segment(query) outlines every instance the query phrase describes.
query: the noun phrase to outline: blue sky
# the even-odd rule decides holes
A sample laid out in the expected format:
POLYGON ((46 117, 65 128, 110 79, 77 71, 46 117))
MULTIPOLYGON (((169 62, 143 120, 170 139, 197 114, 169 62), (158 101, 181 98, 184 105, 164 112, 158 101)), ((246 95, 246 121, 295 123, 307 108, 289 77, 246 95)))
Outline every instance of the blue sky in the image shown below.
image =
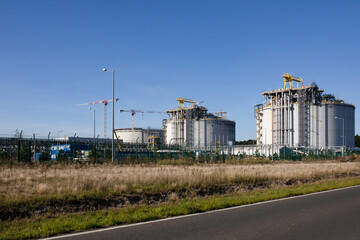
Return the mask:
MULTIPOLYGON (((119 109, 137 109, 163 111, 177 107, 176 97, 182 97, 203 101, 210 112, 228 111, 228 118, 236 121, 236 140, 255 139, 256 129, 253 106, 264 101, 260 92, 283 87, 282 74, 286 72, 302 78, 307 85, 314 81, 328 93, 359 106, 360 26, 360 1, 212 1, 208 0, 154 1, 82 1, 78 0, 38 1, 0 0, 0 136, 13 135, 16 129, 23 130, 25 135, 38 134, 43 137, 51 130, 52 137, 77 134, 85 137, 93 135, 93 113, 85 107, 76 107, 77 104, 112 98, 112 77, 110 72, 101 72, 102 67, 115 70, 115 97, 121 99, 115 105, 115 128, 131 127, 131 116, 127 113, 119 113, 119 109)), ((167 115, 151 114, 136 114, 135 125, 139 127, 161 128, 162 120, 167 115)), ((103 106, 96 107, 96 122, 97 132, 102 138, 104 122, 103 106)), ((111 130, 111 105, 108 110, 108 136, 111 130)), ((359 112, 356 108, 356 134, 359 134, 359 112)))

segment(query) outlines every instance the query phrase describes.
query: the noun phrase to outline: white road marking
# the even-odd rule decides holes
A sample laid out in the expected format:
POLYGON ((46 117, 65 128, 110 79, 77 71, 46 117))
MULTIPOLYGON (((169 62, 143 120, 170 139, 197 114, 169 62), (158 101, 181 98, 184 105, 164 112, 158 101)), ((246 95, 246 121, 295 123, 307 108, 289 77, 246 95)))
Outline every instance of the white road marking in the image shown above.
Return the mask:
POLYGON ((204 212, 178 216, 161 219, 144 222, 137 223, 117 226, 110 227, 96 230, 91 230, 89 231, 70 234, 57 236, 56 237, 44 238, 44 240, 48 240, 65 238, 95 233, 99 232, 110 231, 116 229, 126 228, 131 227, 148 224, 166 221, 169 221, 177 219, 191 217, 200 215, 209 214, 216 212, 226 211, 236 209, 248 207, 265 204, 275 202, 288 200, 298 198, 316 195, 324 193, 334 192, 337 191, 360 187, 360 185, 355 185, 357 186, 353 186, 335 189, 318 192, 306 194, 295 196, 277 199, 266 201, 260 202, 244 205, 237 206, 221 209, 204 212))

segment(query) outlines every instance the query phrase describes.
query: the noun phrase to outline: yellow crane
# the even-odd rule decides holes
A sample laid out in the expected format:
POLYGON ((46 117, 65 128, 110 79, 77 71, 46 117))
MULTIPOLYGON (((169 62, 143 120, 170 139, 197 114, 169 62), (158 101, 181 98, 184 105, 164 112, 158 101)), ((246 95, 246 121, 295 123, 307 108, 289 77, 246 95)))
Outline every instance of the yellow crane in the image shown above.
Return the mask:
POLYGON ((285 74, 282 76, 284 79, 284 89, 286 89, 286 82, 289 82, 290 86, 290 89, 292 89, 292 81, 293 81, 297 82, 297 86, 298 88, 298 83, 301 82, 303 87, 303 82, 302 78, 299 78, 291 75, 287 73, 283 73, 285 74))
POLYGON ((184 142, 184 131, 183 133, 184 127, 184 102, 191 103, 195 106, 196 105, 196 101, 191 99, 188 99, 179 97, 176 99, 179 103, 180 117, 180 144, 183 144, 184 142))
POLYGON ((179 109, 184 109, 184 103, 186 102, 196 104, 196 101, 195 100, 183 98, 180 97, 176 99, 179 103, 179 109))

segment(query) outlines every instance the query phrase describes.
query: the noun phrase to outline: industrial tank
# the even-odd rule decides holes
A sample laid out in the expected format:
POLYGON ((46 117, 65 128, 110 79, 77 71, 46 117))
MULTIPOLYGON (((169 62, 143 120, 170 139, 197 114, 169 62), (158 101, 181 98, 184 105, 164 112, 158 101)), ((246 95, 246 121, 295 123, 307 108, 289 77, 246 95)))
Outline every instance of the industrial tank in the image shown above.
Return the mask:
POLYGON ((136 143, 137 140, 139 144, 144 142, 144 133, 142 129, 140 128, 122 128, 118 129, 114 129, 118 138, 120 139, 125 143, 136 143))
POLYGON ((265 98, 265 103, 261 104, 255 106, 255 116, 257 120, 257 144, 269 144, 286 145, 292 147, 311 147, 315 148, 334 147, 342 147, 340 146, 354 147, 355 121, 355 106, 351 104, 346 103, 342 100, 336 99, 333 95, 327 94, 323 94, 323 90, 320 90, 314 82, 309 86, 304 86, 293 88, 287 88, 284 81, 284 89, 275 90, 261 93, 265 98))
POLYGON ((117 137, 125 143, 148 143, 149 141, 149 137, 151 136, 155 136, 159 138, 161 143, 164 143, 163 130, 161 129, 152 129, 132 128, 120 128, 118 129, 113 129, 116 133, 117 137))
POLYGON ((177 145, 184 145, 190 148, 211 148, 211 146, 220 145, 228 145, 230 142, 235 143, 235 121, 226 119, 226 112, 220 112, 213 114, 207 112, 207 108, 193 104, 192 106, 184 108, 180 107, 177 109, 172 109, 167 111, 169 118, 164 124, 166 139, 166 144, 177 145))

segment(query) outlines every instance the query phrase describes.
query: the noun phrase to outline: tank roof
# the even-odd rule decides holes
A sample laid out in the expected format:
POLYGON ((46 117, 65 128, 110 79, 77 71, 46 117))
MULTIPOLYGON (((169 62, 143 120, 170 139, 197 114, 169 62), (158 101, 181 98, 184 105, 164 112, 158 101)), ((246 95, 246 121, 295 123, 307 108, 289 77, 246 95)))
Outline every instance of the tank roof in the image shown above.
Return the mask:
POLYGON ((118 131, 126 131, 124 130, 129 131, 133 131, 131 130, 136 131, 144 131, 142 130, 146 131, 150 130, 151 131, 163 131, 163 129, 157 129, 149 128, 151 129, 136 128, 118 128, 113 130, 118 131))
MULTIPOLYGON (((290 88, 273 90, 271 91, 262 92, 263 97, 264 96, 271 95, 275 95, 277 93, 284 92, 288 92, 290 91, 291 93, 295 93, 299 91, 299 90, 303 90, 312 88, 314 87, 310 85, 308 86, 304 86, 290 89, 290 88)), ((322 93, 323 92, 325 91, 321 89, 317 89, 317 91, 322 93)))

